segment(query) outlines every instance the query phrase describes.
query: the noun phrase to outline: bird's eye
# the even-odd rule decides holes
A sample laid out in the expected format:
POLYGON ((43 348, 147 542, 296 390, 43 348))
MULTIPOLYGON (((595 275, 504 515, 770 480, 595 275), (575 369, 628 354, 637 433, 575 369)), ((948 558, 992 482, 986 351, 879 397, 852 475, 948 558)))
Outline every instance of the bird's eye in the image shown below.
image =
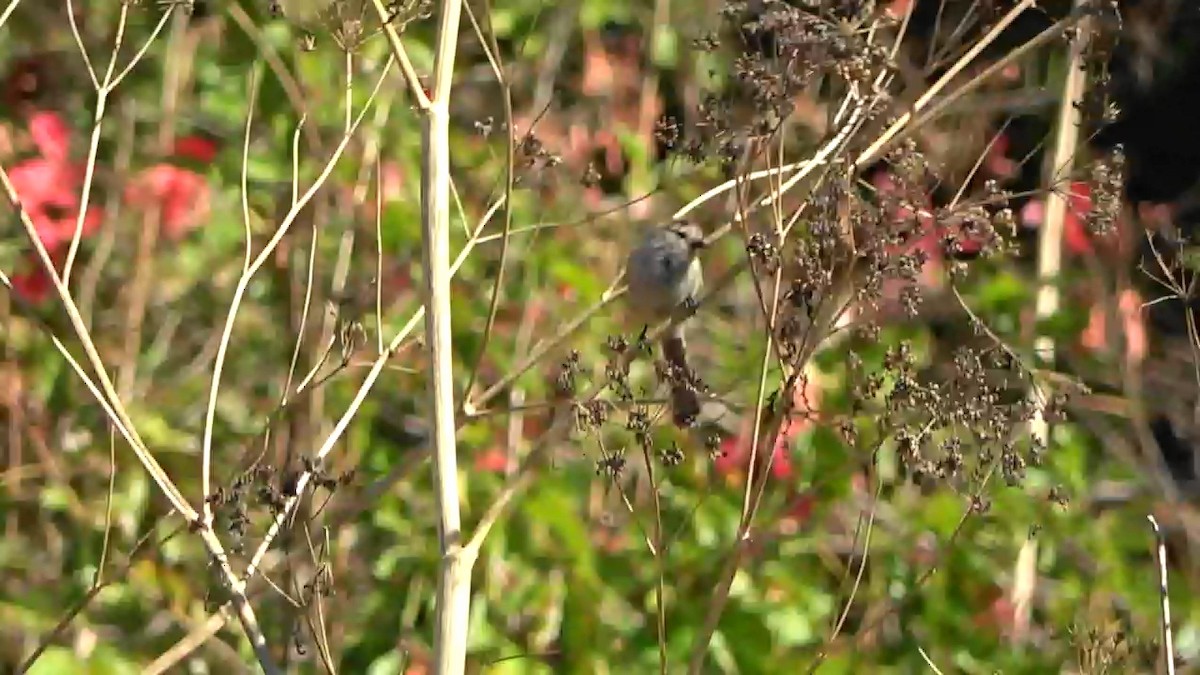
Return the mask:
POLYGON ((676 226, 669 229, 676 236, 683 240, 691 251, 695 251, 699 249, 704 248, 705 244, 703 234, 692 227, 682 227, 676 226))

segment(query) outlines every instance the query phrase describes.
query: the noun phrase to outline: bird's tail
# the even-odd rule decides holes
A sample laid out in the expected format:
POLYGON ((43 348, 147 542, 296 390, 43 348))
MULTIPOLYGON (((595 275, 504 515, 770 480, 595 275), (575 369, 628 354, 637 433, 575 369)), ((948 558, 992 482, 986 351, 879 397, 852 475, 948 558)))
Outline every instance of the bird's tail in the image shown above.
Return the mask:
POLYGON ((663 355, 668 367, 667 378, 671 391, 671 405, 674 423, 681 428, 691 427, 699 417, 700 407, 696 378, 687 363, 685 343, 681 334, 663 336, 662 341, 663 355))

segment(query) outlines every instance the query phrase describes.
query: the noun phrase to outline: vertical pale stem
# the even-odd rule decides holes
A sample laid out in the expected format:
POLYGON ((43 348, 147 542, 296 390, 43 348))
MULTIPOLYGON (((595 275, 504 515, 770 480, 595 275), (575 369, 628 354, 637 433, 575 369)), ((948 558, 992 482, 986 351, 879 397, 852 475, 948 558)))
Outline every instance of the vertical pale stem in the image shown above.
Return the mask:
MULTIPOLYGON (((1039 326, 1058 311, 1060 304, 1058 280, 1061 269, 1062 247, 1065 219, 1071 187, 1069 180, 1065 191, 1057 186, 1064 177, 1069 178, 1079 146, 1082 121, 1081 106, 1086 84, 1086 74, 1082 62, 1087 42, 1089 22, 1086 18, 1079 23, 1077 36, 1071 41, 1063 92, 1058 116, 1054 148, 1049 167, 1049 182, 1052 188, 1047 197, 1045 220, 1039 233, 1038 252, 1038 289, 1035 308, 1035 325, 1039 326)), ((1016 564, 1011 599, 1014 609, 1013 642, 1020 643, 1024 641, 1030 630, 1032 600, 1036 586, 1037 539, 1029 536, 1023 545, 1016 564)), ((1034 440, 1045 446, 1049 443, 1049 425, 1045 416, 1046 392, 1039 392, 1036 383, 1028 393, 1035 412, 1030 424, 1030 433, 1034 440)), ((1053 338, 1039 334, 1035 338, 1034 348, 1039 367, 1046 367, 1054 360, 1055 344, 1053 338)))
POLYGON ((449 140, 449 106, 451 84, 462 4, 460 0, 447 0, 442 6, 431 104, 423 110, 422 137, 422 185, 421 196, 426 303, 426 341, 429 348, 429 395, 433 420, 434 461, 433 468, 439 507, 439 534, 441 557, 438 588, 435 642, 435 672, 441 675, 458 675, 464 672, 470 604, 470 580, 473 561, 463 553, 456 446, 455 400, 453 385, 449 247, 450 207, 449 140))

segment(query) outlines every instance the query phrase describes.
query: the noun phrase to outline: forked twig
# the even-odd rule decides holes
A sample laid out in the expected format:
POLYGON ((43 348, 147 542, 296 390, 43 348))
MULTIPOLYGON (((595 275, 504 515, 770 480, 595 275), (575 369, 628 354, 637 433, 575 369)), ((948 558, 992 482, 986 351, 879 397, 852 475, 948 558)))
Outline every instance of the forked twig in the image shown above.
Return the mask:
MULTIPOLYGON (((211 462, 216 406, 224 364, 231 339, 233 327, 243 299, 252 279, 261 267, 267 262, 302 210, 312 199, 332 173, 338 161, 352 139, 352 135, 371 106, 395 60, 389 57, 382 68, 382 72, 366 104, 355 120, 350 134, 345 134, 313 184, 307 189, 291 207, 274 234, 253 262, 241 275, 229 308, 212 372, 212 382, 206 410, 202 447, 202 483, 211 490, 211 462)), ((206 526, 210 526, 212 521, 212 510, 207 500, 209 492, 205 489, 204 520, 206 526)))

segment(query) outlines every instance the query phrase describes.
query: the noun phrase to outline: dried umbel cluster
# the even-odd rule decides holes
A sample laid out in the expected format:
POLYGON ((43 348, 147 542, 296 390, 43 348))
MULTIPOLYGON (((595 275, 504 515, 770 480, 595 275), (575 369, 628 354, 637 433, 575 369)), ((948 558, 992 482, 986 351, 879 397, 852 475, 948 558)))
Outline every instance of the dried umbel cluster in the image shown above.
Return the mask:
POLYGON ((351 485, 355 477, 354 469, 338 474, 332 474, 318 463, 308 458, 302 458, 299 470, 279 471, 269 464, 257 463, 234 477, 226 487, 218 487, 206 500, 213 507, 214 513, 232 539, 232 552, 239 553, 243 552, 244 539, 252 520, 252 511, 257 507, 265 510, 267 516, 273 519, 283 512, 288 498, 297 496, 297 484, 301 471, 309 475, 308 490, 320 488, 331 494, 339 488, 351 485))
POLYGON ((929 207, 927 195, 936 179, 915 147, 907 144, 891 154, 891 191, 872 194, 859 188, 851 175, 827 176, 795 217, 797 224, 784 244, 771 243, 768 235, 758 234, 751 238, 746 250, 759 264, 757 271, 769 275, 782 263, 789 290, 778 337, 788 353, 804 357, 809 353, 803 348, 816 346, 808 334, 817 320, 817 330, 830 330, 838 314, 853 309, 861 316, 873 316, 889 303, 911 317, 918 312, 922 295, 921 279, 932 257, 947 261, 951 281, 965 274, 965 260, 1008 253, 1011 244, 1000 233, 1014 231, 1014 218, 1007 193, 990 183, 981 201, 949 207, 929 207))
MULTIPOLYGON (((769 317, 775 348, 787 367, 776 400, 787 403, 818 347, 838 329, 838 318, 852 310, 857 318, 855 335, 878 338, 882 314, 915 316, 920 310, 927 265, 937 257, 951 284, 966 274, 965 260, 1007 253, 1017 225, 1006 191, 992 180, 981 193, 944 207, 931 204, 930 193, 942 180, 913 137, 899 139, 874 170, 887 174, 888 188, 872 187, 854 157, 875 139, 863 130, 881 126, 868 123, 843 140, 798 193, 804 193, 791 209, 747 219, 746 251, 759 289, 771 289, 778 274, 783 295, 776 315, 769 317)), ((685 129, 674 118, 661 121, 655 129, 659 142, 696 162, 718 161, 727 172, 744 173, 772 152, 799 99, 810 98, 818 80, 833 97, 851 95, 852 107, 862 108, 864 122, 887 123, 883 112, 890 99, 880 86, 892 67, 886 50, 868 28, 885 21, 869 2, 728 2, 721 11, 722 29, 695 41, 697 49, 732 51, 729 76, 701 97, 694 127, 685 129)), ((920 376, 909 349, 890 359, 873 375, 857 372, 867 390, 857 392, 850 418, 871 414, 880 425, 873 435, 894 439, 913 474, 957 479, 964 471, 985 472, 995 463, 1012 483, 1020 479, 1027 461, 1019 430, 1031 413, 1031 406, 1013 392, 1029 387, 1015 363, 993 364, 1003 350, 993 343, 981 350, 956 353, 954 375, 940 382, 920 376), (988 368, 1002 372, 1001 384, 983 377, 988 368), (964 446, 978 449, 978 457, 964 457, 964 446), (889 380, 886 392, 868 385, 889 380)), ((639 399, 629 381, 629 363, 651 352, 649 345, 610 339, 606 386, 627 413, 629 432, 648 450, 651 416, 634 402, 639 399)), ((615 406, 586 401, 576 406, 577 428, 594 433, 609 420, 615 406)), ((659 384, 685 383, 704 391, 697 375, 658 367, 659 384)), ((566 362, 558 380, 560 394, 573 388, 579 360, 566 362)), ((602 460, 601 472, 613 473, 612 457, 602 460)), ((785 406, 776 413, 785 417, 793 412, 785 406)))
POLYGON ((949 374, 938 378, 921 371, 912 346, 906 341, 888 350, 881 363, 869 368, 858 352, 851 350, 847 373, 851 382, 850 417, 841 427, 846 442, 861 447, 865 442, 876 447, 891 440, 901 467, 921 485, 943 482, 956 489, 979 485, 987 474, 997 470, 1010 487, 1021 484, 1028 464, 1040 462, 1043 449, 1023 431, 1038 407, 1022 394, 1031 386, 1017 360, 1001 347, 978 349, 962 347, 955 351, 949 374))
POLYGON ((1091 234, 1099 236, 1109 235, 1115 231, 1117 220, 1121 214, 1123 193, 1125 185, 1125 176, 1126 162, 1123 148, 1119 145, 1092 163, 1089 186, 1092 207, 1087 216, 1087 223, 1091 234))
MULTIPOLYGON (((366 39, 380 32, 379 16, 371 0, 269 0, 268 12, 274 16, 283 16, 301 28, 309 32, 304 47, 309 50, 315 48, 316 33, 328 34, 340 50, 351 52, 356 51, 366 39)), ((383 3, 387 13, 386 20, 399 32, 403 32, 411 22, 424 20, 432 16, 433 0, 387 0, 383 3)))
MULTIPOLYGON (((902 342, 874 363, 865 355, 876 348, 882 328, 891 317, 917 315, 925 288, 922 279, 933 255, 945 262, 943 285, 956 285, 974 259, 1011 252, 1003 233, 1012 232, 1013 217, 1008 195, 994 183, 987 184, 977 202, 937 208, 922 205, 936 174, 912 144, 903 144, 887 158, 891 170, 891 192, 873 195, 857 188, 848 176, 824 182, 805 205, 805 214, 777 255, 790 289, 777 325, 780 351, 796 370, 804 368, 819 343, 837 331, 836 316, 853 309, 855 341, 848 350, 847 376, 852 395, 840 427, 846 443, 872 454, 885 444, 893 445, 905 472, 924 485, 937 480, 959 490, 978 485, 994 470, 1011 486, 1021 483, 1028 463, 1036 463, 1042 451, 1026 431, 1037 408, 1054 407, 1055 400, 1033 404, 1026 395, 1033 384, 1017 358, 978 320, 962 310, 960 320, 972 328, 961 344, 939 344, 920 358, 910 342, 902 342)), ((749 248, 752 258, 776 247, 755 239, 749 248)))
POLYGON ((1118 619, 1107 619, 1083 626, 1078 626, 1070 632, 1070 639, 1076 651, 1076 661, 1080 672, 1084 675, 1104 675, 1137 671, 1140 665, 1155 662, 1161 647, 1156 640, 1146 640, 1127 632, 1118 619))
POLYGON ((849 349, 847 375, 851 389, 850 407, 840 426, 846 443, 872 453, 887 442, 894 446, 905 472, 923 484, 938 479, 957 489, 979 485, 984 476, 996 470, 1010 486, 1020 484, 1028 463, 1037 462, 1041 451, 1025 430, 1037 407, 1025 395, 1033 384, 1017 359, 978 320, 961 311, 961 322, 973 326, 968 344, 940 345, 921 362, 908 341, 890 350, 882 360, 871 365, 858 349, 874 350, 888 317, 917 315, 924 290, 921 279, 932 254, 948 262, 943 283, 954 284, 966 272, 969 258, 1006 253, 1009 246, 1000 231, 1011 230, 1013 217, 1006 194, 995 185, 987 186, 980 203, 921 210, 915 198, 927 190, 923 160, 910 148, 910 156, 892 153, 897 188, 886 197, 873 197, 855 188, 848 178, 825 181, 805 204, 805 212, 787 241, 778 245, 762 234, 750 238, 747 248, 763 286, 775 272, 783 273, 786 296, 776 323, 779 352, 795 371, 805 368, 819 344, 837 331, 837 316, 853 309, 858 346, 849 349), (952 356, 951 368, 936 367, 952 356))
POLYGON ((818 79, 829 78, 838 82, 837 87, 873 93, 875 79, 889 66, 886 49, 866 39, 867 32, 859 29, 868 20, 873 2, 807 2, 789 3, 777 0, 726 3, 720 13, 723 29, 699 38, 692 45, 700 51, 715 52, 731 45, 732 68, 727 81, 705 96, 699 107, 696 133, 680 146, 682 154, 698 164, 716 157, 727 170, 734 169, 756 142, 771 137, 792 114, 798 97, 804 96, 818 79))

